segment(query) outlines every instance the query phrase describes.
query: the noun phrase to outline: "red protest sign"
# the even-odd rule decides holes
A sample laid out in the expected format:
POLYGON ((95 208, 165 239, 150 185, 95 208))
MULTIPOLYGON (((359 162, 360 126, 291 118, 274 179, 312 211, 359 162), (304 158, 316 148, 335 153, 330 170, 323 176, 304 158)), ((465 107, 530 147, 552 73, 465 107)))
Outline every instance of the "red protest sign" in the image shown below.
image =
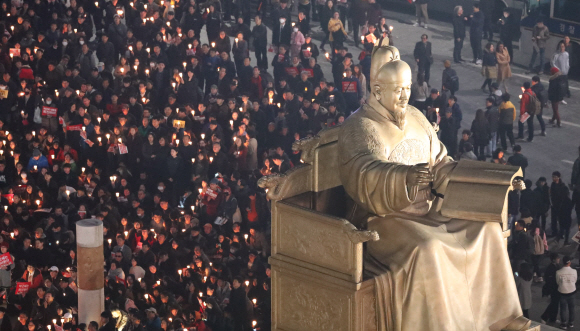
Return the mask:
POLYGON ((7 253, 0 255, 0 268, 4 268, 12 264, 13 262, 11 255, 7 252, 7 253))
POLYGON ((17 282, 16 285, 15 295, 27 293, 31 285, 31 283, 29 282, 17 282))
POLYGON ((121 154, 126 154, 128 153, 128 149, 126 145, 122 144, 118 144, 119 152, 121 154))
POLYGON ((298 74, 298 68, 296 67, 286 67, 285 70, 288 75, 293 76, 297 76, 298 74))
POLYGON ((82 124, 77 124, 79 125, 69 125, 66 127, 67 131, 81 131, 82 129, 82 124))
POLYGON ((355 81, 343 81, 342 84, 342 92, 345 93, 356 93, 357 91, 357 82, 355 81))
POLYGON ((54 107, 43 106, 42 109, 42 116, 52 117, 56 117, 57 115, 57 109, 58 108, 54 107))

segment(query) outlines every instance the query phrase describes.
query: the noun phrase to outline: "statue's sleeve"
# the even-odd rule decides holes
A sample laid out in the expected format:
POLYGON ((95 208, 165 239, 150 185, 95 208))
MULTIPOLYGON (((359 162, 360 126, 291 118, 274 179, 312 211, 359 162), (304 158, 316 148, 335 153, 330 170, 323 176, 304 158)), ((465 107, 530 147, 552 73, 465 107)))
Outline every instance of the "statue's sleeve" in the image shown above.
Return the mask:
POLYGON ((338 160, 341 181, 346 191, 357 203, 370 212, 380 216, 384 216, 401 210, 413 203, 417 192, 416 188, 407 189, 406 177, 409 166, 388 161, 387 157, 389 149, 381 140, 378 132, 374 127, 372 121, 361 117, 349 121, 343 126, 339 138, 339 155, 338 160))

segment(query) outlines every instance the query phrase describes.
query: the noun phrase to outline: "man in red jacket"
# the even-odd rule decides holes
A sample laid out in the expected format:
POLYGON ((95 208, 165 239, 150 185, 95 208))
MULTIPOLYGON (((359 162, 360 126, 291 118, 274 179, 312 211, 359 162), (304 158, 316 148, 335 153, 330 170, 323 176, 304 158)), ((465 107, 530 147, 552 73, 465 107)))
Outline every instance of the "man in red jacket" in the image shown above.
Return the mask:
POLYGON ((530 116, 527 113, 528 105, 530 102, 530 98, 535 95, 531 88, 531 83, 526 81, 523 85, 523 93, 521 97, 520 112, 520 119, 518 122, 518 135, 517 139, 524 139, 524 124, 522 120, 524 116, 529 117, 525 120, 528 125, 528 137, 527 141, 532 142, 534 135, 534 126, 533 121, 534 115, 530 116))
POLYGON ((206 207, 206 212, 208 216, 210 221, 213 222, 217 216, 218 212, 218 208, 223 198, 222 193, 219 186, 219 179, 213 178, 210 182, 209 187, 206 187, 205 191, 202 192, 202 202, 206 207))

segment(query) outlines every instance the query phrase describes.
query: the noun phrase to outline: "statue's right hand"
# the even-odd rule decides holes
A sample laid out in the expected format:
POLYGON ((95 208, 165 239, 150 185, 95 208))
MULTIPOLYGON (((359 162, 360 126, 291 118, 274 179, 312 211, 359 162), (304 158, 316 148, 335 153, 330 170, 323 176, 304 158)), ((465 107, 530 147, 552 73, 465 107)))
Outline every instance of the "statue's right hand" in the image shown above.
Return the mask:
POLYGON ((419 186, 419 189, 426 187, 434 180, 434 176, 429 168, 429 163, 421 163, 410 167, 407 173, 406 182, 408 186, 419 186))

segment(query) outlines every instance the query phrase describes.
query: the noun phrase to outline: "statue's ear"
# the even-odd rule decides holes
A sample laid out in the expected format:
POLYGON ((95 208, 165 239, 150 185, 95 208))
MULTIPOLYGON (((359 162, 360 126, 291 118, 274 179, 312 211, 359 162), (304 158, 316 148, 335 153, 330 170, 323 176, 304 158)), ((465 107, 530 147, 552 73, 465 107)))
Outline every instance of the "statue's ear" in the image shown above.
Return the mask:
POLYGON ((379 100, 380 100, 380 95, 381 89, 380 85, 374 85, 373 87, 373 91, 376 99, 379 100))

